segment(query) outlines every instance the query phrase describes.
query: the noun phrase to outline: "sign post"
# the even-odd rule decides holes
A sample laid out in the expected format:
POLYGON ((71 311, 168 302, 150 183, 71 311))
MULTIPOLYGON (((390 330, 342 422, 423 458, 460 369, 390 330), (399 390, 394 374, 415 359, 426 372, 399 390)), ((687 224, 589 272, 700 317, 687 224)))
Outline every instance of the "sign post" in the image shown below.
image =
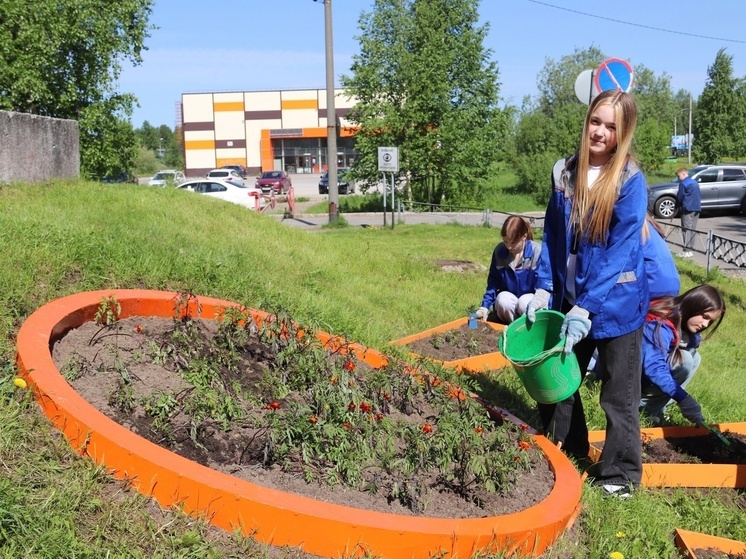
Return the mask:
POLYGON ((395 184, 394 173, 398 173, 399 169, 399 160, 398 147, 378 147, 378 171, 383 173, 383 198, 384 228, 386 225, 386 214, 387 210, 386 197, 387 186, 386 175, 387 172, 391 173, 391 196, 392 218, 392 229, 394 225, 395 199, 395 184))

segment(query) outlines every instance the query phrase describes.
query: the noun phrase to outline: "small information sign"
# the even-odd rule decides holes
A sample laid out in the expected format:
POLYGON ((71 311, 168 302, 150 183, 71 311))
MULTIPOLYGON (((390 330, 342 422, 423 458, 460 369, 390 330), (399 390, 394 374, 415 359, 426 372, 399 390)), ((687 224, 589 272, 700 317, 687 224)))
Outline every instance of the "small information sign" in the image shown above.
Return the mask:
POLYGON ((398 172, 399 168, 398 147, 378 147, 378 172, 398 172))

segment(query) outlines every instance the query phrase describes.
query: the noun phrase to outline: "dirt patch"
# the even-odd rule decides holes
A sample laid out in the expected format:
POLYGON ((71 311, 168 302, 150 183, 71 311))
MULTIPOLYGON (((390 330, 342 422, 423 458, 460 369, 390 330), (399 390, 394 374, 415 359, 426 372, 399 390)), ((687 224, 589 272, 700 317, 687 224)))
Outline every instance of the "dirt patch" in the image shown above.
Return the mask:
POLYGON ((446 272, 454 272, 458 273, 473 272, 483 272, 487 270, 486 267, 478 263, 470 261, 454 260, 436 260, 435 264, 446 272))
POLYGON ((725 431, 723 435, 730 445, 726 445, 719 437, 712 433, 694 437, 657 438, 653 439, 643 438, 643 463, 680 464, 746 464, 746 436, 725 431))
POLYGON ((697 548, 693 550, 693 551, 697 559, 746 559, 746 554, 740 553, 728 553, 712 548, 697 548))
POLYGON ((444 361, 451 361, 491 353, 498 352, 497 340, 501 333, 481 321, 477 321, 477 329, 471 329, 467 323, 456 329, 434 334, 430 336, 416 340, 407 345, 411 352, 424 356, 444 361))
MULTIPOLYGON (((216 470, 258 484, 323 501, 395 514, 453 518, 495 516, 523 510, 544 500, 553 487, 554 477, 544 456, 519 429, 500 431, 505 447, 492 456, 497 460, 525 460, 525 466, 508 475, 504 487, 494 491, 471 487, 466 498, 453 477, 416 470, 397 490, 407 498, 392 499, 391 482, 384 468, 369 468, 356 487, 345 486, 320 471, 323 464, 301 465, 299 451, 291 451, 280 461, 267 460, 277 449, 268 442, 266 421, 279 421, 283 412, 307 405, 296 394, 277 395, 267 383, 267 372, 278 365, 271 344, 255 336, 245 339, 235 353, 236 362, 219 370, 209 383, 227 386, 232 397, 221 403, 222 419, 194 419, 211 400, 203 396, 196 398, 195 375, 222 356, 198 357, 196 350, 220 335, 215 321, 194 320, 198 335, 189 343, 196 349, 193 355, 172 352, 176 320, 157 318, 132 318, 119 321, 112 327, 89 323, 69 332, 53 346, 54 362, 70 383, 89 403, 130 430, 174 452, 216 470), (241 412, 230 406, 243 406, 241 412)), ((412 382, 410 374, 407 381, 397 385, 391 395, 381 392, 379 401, 344 401, 346 415, 336 423, 320 414, 308 413, 296 428, 309 430, 322 425, 335 430, 341 441, 374 436, 370 424, 399 425, 399 420, 415 423, 414 433, 425 445, 431 444, 430 433, 447 428, 439 423, 442 414, 425 396, 425 392, 438 393, 436 379, 426 379, 424 392, 412 382)), ((327 384, 353 386, 361 380, 352 376, 352 372, 368 374, 363 364, 344 358, 341 373, 328 379, 327 384)), ((467 432, 454 433, 459 439, 486 435, 494 429, 488 419, 467 432)), ((343 456, 347 468, 355 467, 356 456, 343 456)), ((483 465, 488 468, 496 461, 491 459, 483 465)), ((494 347, 494 330, 490 329, 494 347)))

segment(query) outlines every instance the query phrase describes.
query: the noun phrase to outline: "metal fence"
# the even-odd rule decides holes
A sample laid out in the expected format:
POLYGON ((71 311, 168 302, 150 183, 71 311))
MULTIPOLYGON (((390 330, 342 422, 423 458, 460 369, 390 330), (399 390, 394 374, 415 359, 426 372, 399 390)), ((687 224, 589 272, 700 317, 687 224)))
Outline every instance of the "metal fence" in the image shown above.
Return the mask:
MULTIPOLYGON (((692 250, 705 255, 707 273, 709 274, 716 260, 746 270, 746 243, 720 235, 712 230, 704 231, 694 230, 694 246, 692 250)), ((683 247, 682 227, 669 222, 659 222, 664 231, 667 242, 676 246, 683 247)))

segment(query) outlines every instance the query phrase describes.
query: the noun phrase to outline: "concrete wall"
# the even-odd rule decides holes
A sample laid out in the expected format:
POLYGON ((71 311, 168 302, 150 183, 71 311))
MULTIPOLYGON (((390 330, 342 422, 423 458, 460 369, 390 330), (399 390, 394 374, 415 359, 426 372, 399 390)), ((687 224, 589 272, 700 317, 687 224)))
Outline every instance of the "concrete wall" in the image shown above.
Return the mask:
POLYGON ((79 124, 73 120, 59 119, 21 113, 0 111, 0 183, 23 182, 39 182, 55 178, 77 178, 80 174, 79 124))

